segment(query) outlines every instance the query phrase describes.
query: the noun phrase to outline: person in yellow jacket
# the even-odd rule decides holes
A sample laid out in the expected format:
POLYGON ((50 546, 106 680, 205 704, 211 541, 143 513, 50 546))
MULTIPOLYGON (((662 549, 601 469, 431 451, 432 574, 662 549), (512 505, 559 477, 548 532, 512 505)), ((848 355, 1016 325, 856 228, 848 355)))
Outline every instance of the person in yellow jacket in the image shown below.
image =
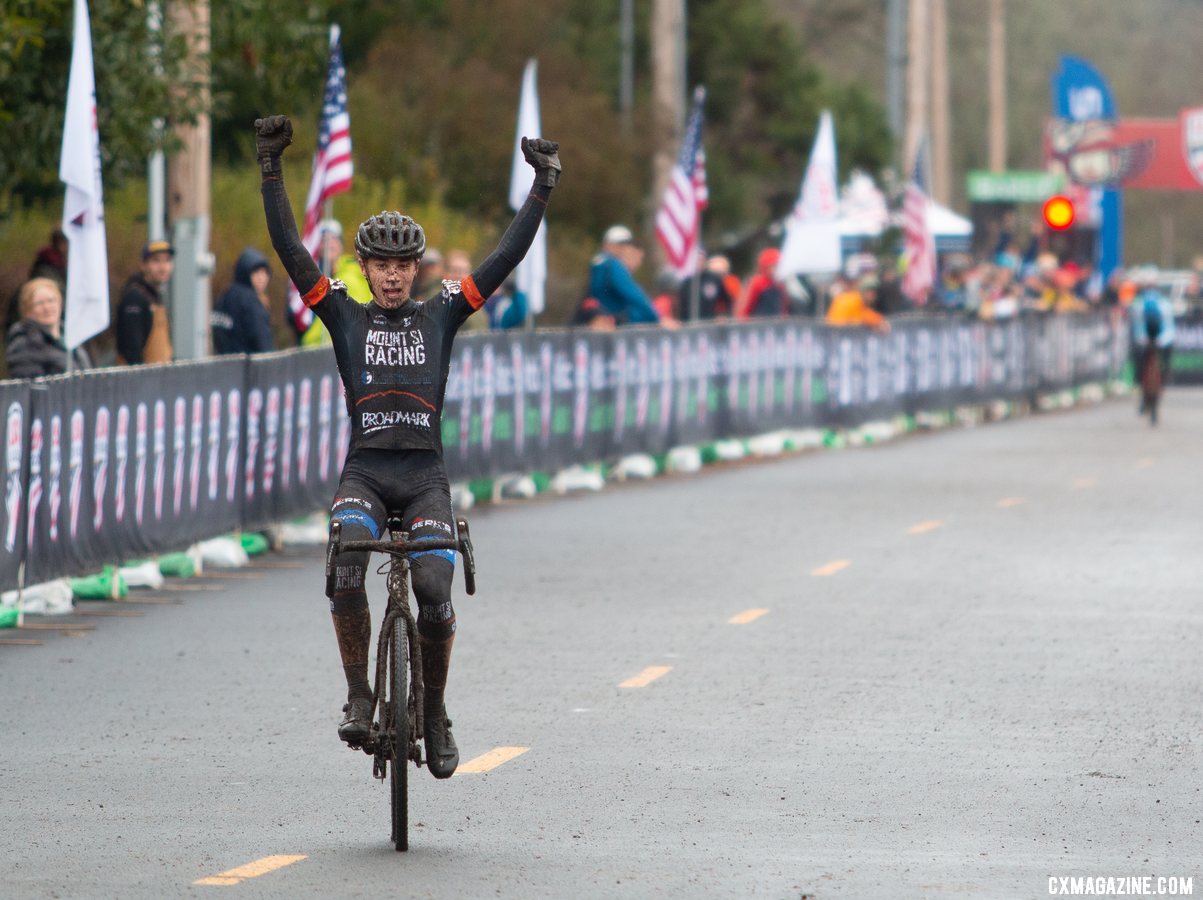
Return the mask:
MULTIPOLYGON (((344 253, 343 232, 341 224, 334 219, 327 219, 318 224, 322 242, 318 262, 320 268, 325 272, 324 260, 330 260, 330 270, 327 274, 330 278, 344 283, 351 298, 362 304, 370 302, 372 298, 371 290, 354 255, 344 253)), ((329 334, 322 322, 316 316, 299 343, 303 346, 331 345, 329 334)))
POLYGON ((865 325, 885 334, 890 330, 888 320, 873 308, 878 288, 878 281, 875 275, 866 275, 857 282, 856 288, 846 290, 836 295, 832 301, 825 316, 825 322, 830 325, 843 326, 865 325))

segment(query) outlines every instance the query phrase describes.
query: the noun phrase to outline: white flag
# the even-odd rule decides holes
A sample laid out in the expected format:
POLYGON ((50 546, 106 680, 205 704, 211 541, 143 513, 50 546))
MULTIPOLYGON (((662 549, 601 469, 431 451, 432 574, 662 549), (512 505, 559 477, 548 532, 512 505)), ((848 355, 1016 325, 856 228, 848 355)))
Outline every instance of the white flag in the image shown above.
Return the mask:
POLYGON ((825 110, 822 114, 798 201, 786 224, 786 233, 776 274, 780 278, 799 273, 819 273, 838 272, 841 267, 841 256, 835 139, 831 113, 825 110))
MULTIPOLYGON (((522 137, 534 138, 541 137, 540 113, 536 82, 537 64, 536 59, 529 59, 525 68, 519 106, 509 197, 510 207, 516 211, 521 208, 530 192, 534 171, 525 160, 520 145, 522 137)), ((534 240, 523 261, 515 271, 517 289, 525 294, 530 314, 540 314, 545 308, 545 286, 547 274, 547 256, 546 223, 544 219, 540 224, 534 240)))
POLYGON ((63 221, 63 230, 69 242, 65 304, 65 344, 70 350, 107 328, 110 320, 108 271, 92 46, 86 0, 75 0, 73 44, 59 177, 66 185, 63 221))

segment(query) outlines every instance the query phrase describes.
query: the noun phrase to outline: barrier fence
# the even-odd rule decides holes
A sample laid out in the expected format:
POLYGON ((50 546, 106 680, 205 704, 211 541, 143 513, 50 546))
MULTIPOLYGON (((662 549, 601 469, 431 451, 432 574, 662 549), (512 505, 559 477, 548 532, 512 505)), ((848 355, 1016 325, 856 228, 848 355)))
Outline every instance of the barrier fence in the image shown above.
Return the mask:
MULTIPOLYGON (((833 329, 806 320, 716 324, 672 330, 632 329, 609 333, 573 330, 462 336, 455 344, 443 415, 444 456, 452 480, 543 470, 785 428, 851 426, 894 415, 1034 395, 1117 377, 1127 356, 1127 330, 1104 315, 1030 317, 999 324, 936 318, 900 321, 887 336, 858 329, 833 329)), ((6 413, 6 484, 0 559, 0 589, 16 587, 22 563, 28 585, 170 550, 240 528, 251 529, 324 508, 334 492, 349 441, 350 423, 331 351, 318 349, 166 365, 92 371, 28 382, 0 382, 0 404, 6 413)))

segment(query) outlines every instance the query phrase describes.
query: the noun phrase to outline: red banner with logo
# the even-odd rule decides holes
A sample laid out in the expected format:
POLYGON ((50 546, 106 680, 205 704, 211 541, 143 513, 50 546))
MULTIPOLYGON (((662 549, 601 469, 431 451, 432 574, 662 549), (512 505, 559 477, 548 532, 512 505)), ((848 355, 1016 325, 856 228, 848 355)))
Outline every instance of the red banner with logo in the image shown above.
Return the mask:
POLYGON ((1072 183, 1092 187, 1101 186, 1137 190, 1203 190, 1203 107, 1182 109, 1177 119, 1136 119, 1071 121, 1062 119, 1048 119, 1045 131, 1046 164, 1050 171, 1063 172, 1072 183))

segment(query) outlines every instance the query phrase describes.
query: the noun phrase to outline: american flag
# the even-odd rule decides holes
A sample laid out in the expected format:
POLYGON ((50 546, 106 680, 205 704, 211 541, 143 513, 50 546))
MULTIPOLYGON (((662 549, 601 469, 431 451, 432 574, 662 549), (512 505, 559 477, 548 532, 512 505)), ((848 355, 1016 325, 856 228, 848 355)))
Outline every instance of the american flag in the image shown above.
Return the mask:
POLYGON ((696 271, 701 229, 701 212, 708 204, 708 192, 701 138, 705 92, 702 86, 695 88, 692 106, 679 156, 671 172, 670 181, 656 218, 656 234, 665 252, 668 263, 678 277, 687 277, 696 271))
MULTIPOLYGON (((318 228, 326 202, 335 195, 350 190, 353 170, 347 97, 346 73, 342 57, 339 26, 332 24, 330 34, 330 54, 319 126, 319 133, 306 205, 302 242, 316 260, 320 249, 320 234, 318 228)), ((294 286, 289 293, 289 308, 294 327, 302 335, 313 322, 313 313, 303 303, 294 286)))
POLYGON ((927 144, 925 139, 920 141, 917 151, 912 176, 905 190, 902 212, 905 270, 901 285, 903 293, 915 302, 924 302, 934 283, 936 268, 936 254, 933 236, 928 223, 927 215, 930 202, 928 190, 927 165, 927 144))

